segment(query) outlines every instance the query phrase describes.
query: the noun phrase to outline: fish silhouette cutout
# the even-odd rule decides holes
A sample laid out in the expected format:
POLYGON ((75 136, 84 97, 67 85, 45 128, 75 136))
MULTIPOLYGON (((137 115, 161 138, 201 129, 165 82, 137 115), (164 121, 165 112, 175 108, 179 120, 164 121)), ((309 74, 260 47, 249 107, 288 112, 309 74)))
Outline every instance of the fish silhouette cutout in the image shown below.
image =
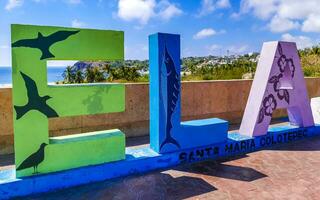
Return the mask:
POLYGON ((35 48, 39 49, 42 53, 40 60, 56 57, 50 52, 50 47, 56 43, 65 40, 71 36, 72 35, 76 34, 80 31, 79 30, 77 31, 58 31, 48 36, 43 36, 39 31, 37 38, 31 39, 25 39, 19 40, 13 43, 12 42, 12 47, 22 47, 35 48))
POLYGON ((50 96, 46 95, 42 97, 39 94, 38 89, 34 80, 33 80, 28 76, 22 72, 20 72, 24 80, 27 91, 28 101, 26 105, 22 106, 14 106, 16 113, 16 118, 17 120, 24 116, 25 114, 31 110, 36 110, 42 113, 48 117, 48 118, 53 117, 58 117, 58 116, 57 112, 48 105, 47 105, 46 101, 51 98, 50 96))
POLYGON ((177 140, 172 137, 171 132, 173 126, 171 120, 172 120, 172 116, 177 105, 179 98, 180 91, 179 89, 180 85, 180 81, 179 76, 176 70, 173 60, 168 51, 167 47, 165 45, 164 61, 166 68, 167 83, 166 87, 167 97, 167 112, 166 127, 166 131, 165 138, 160 147, 160 151, 162 149, 164 145, 168 144, 172 144, 178 147, 179 148, 181 148, 179 142, 178 144, 177 140))
POLYGON ((45 155, 44 150, 47 145, 46 143, 42 143, 39 148, 36 152, 32 154, 21 163, 17 169, 17 170, 21 170, 33 167, 34 169, 34 174, 38 173, 38 169, 37 171, 38 165, 42 162, 43 162, 45 155))

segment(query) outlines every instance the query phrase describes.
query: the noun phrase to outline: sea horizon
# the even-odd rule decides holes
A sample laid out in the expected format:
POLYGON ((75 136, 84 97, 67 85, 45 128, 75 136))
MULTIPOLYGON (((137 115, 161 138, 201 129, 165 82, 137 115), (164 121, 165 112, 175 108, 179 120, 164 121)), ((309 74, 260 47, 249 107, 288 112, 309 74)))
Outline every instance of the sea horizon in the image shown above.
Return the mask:
MULTIPOLYGON (((62 75, 66 67, 60 66, 49 66, 48 69, 47 73, 48 79, 48 83, 54 83, 58 81, 62 81, 63 80, 63 76, 62 75)), ((3 86, 10 86, 12 83, 12 67, 10 66, 0 66, 0 85, 3 86)))

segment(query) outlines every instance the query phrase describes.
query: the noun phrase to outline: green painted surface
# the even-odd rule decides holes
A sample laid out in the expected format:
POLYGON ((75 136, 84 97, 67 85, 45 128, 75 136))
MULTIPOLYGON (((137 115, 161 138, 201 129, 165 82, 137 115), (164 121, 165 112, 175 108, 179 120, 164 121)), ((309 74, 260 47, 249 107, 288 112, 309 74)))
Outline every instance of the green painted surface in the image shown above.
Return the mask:
MULTIPOLYGON (((115 112, 122 112, 125 108, 125 88, 123 84, 92 84, 82 85, 48 86, 46 60, 124 60, 124 34, 120 31, 112 31, 68 28, 24 25, 12 25, 11 29, 12 39, 12 61, 14 120, 15 160, 18 168, 26 159, 31 158, 38 173, 46 173, 88 165, 124 159, 124 134, 117 130, 105 131, 102 135, 100 132, 63 138, 55 138, 49 139, 48 132, 48 117, 56 117, 84 115, 115 112), (44 147, 44 158, 42 162, 41 147, 42 143, 50 144, 44 147)), ((35 169, 30 167, 17 171, 17 177, 32 175, 35 169)))
POLYGON ((46 148, 46 157, 45 161, 41 165, 41 170, 43 167, 44 170, 39 172, 45 173, 58 171, 56 169, 68 169, 73 168, 76 166, 85 166, 97 164, 125 159, 125 135, 117 129, 113 131, 108 133, 109 137, 98 137, 92 136, 89 138, 79 139, 60 141, 60 143, 55 142, 51 143, 46 148), (77 155, 74 155, 76 151, 77 155))
POLYGON ((50 144, 60 144, 74 142, 82 141, 87 140, 95 140, 101 138, 109 138, 113 136, 117 136, 122 135, 124 134, 119 130, 117 129, 113 129, 111 130, 101 131, 85 133, 69 135, 56 137, 50 137, 50 144))

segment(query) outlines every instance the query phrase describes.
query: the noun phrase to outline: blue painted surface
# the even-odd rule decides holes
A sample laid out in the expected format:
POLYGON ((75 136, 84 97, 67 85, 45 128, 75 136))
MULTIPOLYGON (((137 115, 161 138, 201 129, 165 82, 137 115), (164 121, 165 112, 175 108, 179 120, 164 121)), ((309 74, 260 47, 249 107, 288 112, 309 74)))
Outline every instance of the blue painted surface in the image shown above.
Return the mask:
POLYGON ((158 33, 153 35, 149 36, 149 45, 150 53, 149 57, 150 63, 150 115, 150 146, 157 152, 164 152, 175 151, 181 148, 180 141, 177 141, 176 136, 180 122, 180 115, 181 111, 180 106, 180 36, 171 34, 158 33))
POLYGON ((197 120, 185 121, 181 123, 181 125, 188 126, 207 126, 213 124, 220 124, 227 123, 227 121, 217 118, 210 118, 208 119, 203 119, 197 120))
POLYGON ((204 146, 217 143, 223 143, 227 141, 228 129, 228 122, 224 120, 216 118, 210 118, 212 119, 194 120, 190 121, 182 122, 179 130, 176 137, 183 147, 183 149, 187 149, 192 148, 204 146))
POLYGON ((286 126, 270 128, 268 134, 264 136, 254 137, 243 136, 238 133, 229 133, 227 141, 223 143, 216 143, 205 146, 178 151, 164 154, 158 154, 149 147, 131 148, 126 148, 126 159, 121 161, 80 168, 49 174, 21 179, 15 179, 15 170, 5 170, 0 172, 0 199, 3 199, 45 192, 88 183, 92 182, 101 181, 113 178, 130 175, 173 166, 183 163, 195 162, 208 159, 212 159, 223 158, 254 151, 279 144, 298 140, 317 135, 320 135, 320 126, 318 125, 313 127, 303 128, 292 126, 286 126))
POLYGON ((204 146, 209 144, 225 142, 227 138, 228 122, 217 118, 191 121, 181 123, 181 91, 180 74, 181 70, 180 63, 180 35, 158 33, 153 35, 149 36, 149 49, 150 71, 150 145, 153 150, 159 153, 165 153, 179 151, 190 148, 204 146))

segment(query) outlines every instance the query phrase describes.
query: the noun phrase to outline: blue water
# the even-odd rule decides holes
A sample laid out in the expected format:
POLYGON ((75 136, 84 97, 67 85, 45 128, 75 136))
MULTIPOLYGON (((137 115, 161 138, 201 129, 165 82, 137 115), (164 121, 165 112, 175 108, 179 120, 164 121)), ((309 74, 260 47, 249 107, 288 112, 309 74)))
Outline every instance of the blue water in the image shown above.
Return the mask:
MULTIPOLYGON (((63 79, 62 75, 65 69, 64 67, 48 67, 48 83, 56 82, 59 81, 63 80, 63 79)), ((12 73, 11 67, 0 67, 0 84, 11 84, 12 82, 12 78, 11 71, 12 73)))

